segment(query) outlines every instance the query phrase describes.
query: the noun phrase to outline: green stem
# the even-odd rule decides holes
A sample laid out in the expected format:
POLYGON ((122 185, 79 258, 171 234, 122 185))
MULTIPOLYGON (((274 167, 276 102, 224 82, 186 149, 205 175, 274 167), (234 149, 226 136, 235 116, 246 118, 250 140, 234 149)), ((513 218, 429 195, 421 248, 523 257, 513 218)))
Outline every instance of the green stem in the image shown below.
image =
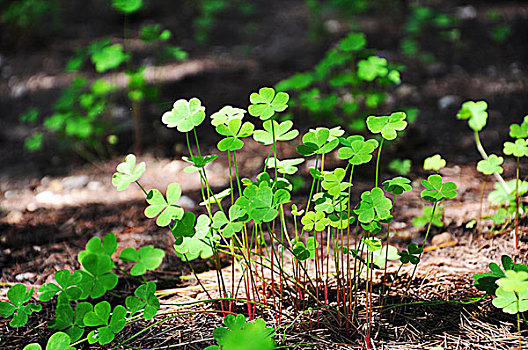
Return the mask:
POLYGON ((429 222, 424 240, 421 246, 421 250, 420 254, 418 258, 419 259, 417 264, 415 264, 414 268, 406 288, 406 290, 403 296, 402 295, 402 299, 406 296, 411 284, 417 269, 419 263, 423 254, 423 250, 425 246, 432 224, 434 216, 438 203, 439 202, 435 202, 433 206, 433 208, 429 222))
MULTIPOLYGON (((485 151, 481 142, 478 131, 475 131, 474 136, 476 144, 477 149, 484 160, 489 160, 488 156, 485 151)), ((511 191, 506 183, 499 173, 495 172, 493 174, 497 181, 501 184, 503 188, 508 194, 512 192, 511 191)))
POLYGON ((384 140, 382 137, 378 150, 378 151, 376 163, 376 167, 375 182, 375 187, 378 187, 379 169, 379 165, 381 154, 381 153, 384 140))

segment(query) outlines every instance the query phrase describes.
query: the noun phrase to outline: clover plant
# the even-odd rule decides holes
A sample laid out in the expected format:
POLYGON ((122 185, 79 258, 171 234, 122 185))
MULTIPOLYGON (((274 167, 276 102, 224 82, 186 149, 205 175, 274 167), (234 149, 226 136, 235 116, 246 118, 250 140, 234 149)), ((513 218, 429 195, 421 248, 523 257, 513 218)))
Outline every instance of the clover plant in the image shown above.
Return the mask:
MULTIPOLYGON (((486 126, 488 118, 487 108, 488 106, 485 101, 466 101, 462 106, 457 115, 457 119, 464 119, 468 120, 468 124, 474 132, 475 142, 478 150, 483 159, 477 163, 477 170, 487 176, 492 174, 498 182, 495 185, 496 190, 489 193, 488 200, 493 204, 499 206, 505 205, 515 218, 515 228, 514 239, 516 248, 519 248, 519 213, 523 212, 524 208, 518 197, 526 192, 526 187, 520 179, 520 158, 528 156, 528 145, 525 139, 528 135, 528 116, 524 118, 522 124, 511 124, 509 136, 515 140, 504 142, 503 154, 515 157, 516 161, 516 178, 512 181, 505 181, 501 175, 504 171, 502 165, 504 158, 494 154, 487 154, 480 139, 479 132, 486 126)), ((485 183, 484 181, 482 193, 484 193, 485 183)))
POLYGON ((224 319, 224 325, 227 327, 218 327, 213 332, 213 336, 218 345, 213 345, 206 348, 206 350, 218 350, 222 349, 229 350, 241 350, 250 348, 257 350, 271 350, 276 348, 274 339, 273 338, 275 331, 273 328, 267 328, 263 319, 257 319, 252 322, 246 322, 244 315, 239 314, 237 315, 227 315, 224 319))
POLYGON ((328 120, 343 124, 349 129, 364 129, 364 121, 367 116, 382 105, 387 98, 386 91, 392 86, 400 84, 400 68, 390 63, 384 58, 372 55, 366 47, 366 40, 364 34, 351 32, 326 53, 325 57, 311 70, 302 73, 298 73, 276 85, 276 89, 280 91, 286 91, 291 94, 293 100, 291 104, 296 110, 309 113, 310 117, 316 120, 328 120))
POLYGON ((28 317, 34 312, 40 312, 42 308, 42 305, 33 303, 28 303, 32 296, 34 289, 32 288, 28 290, 24 284, 16 284, 8 290, 7 294, 8 302, 0 302, 0 315, 5 318, 12 317, 11 321, 9 323, 10 326, 16 328, 24 326, 28 321, 28 317))
MULTIPOLYGON (((51 336, 48 340, 45 350, 75 350, 76 347, 70 346, 71 341, 69 336, 65 333, 61 332, 57 332, 51 336)), ((38 343, 33 343, 25 346, 22 350, 42 350, 42 348, 38 343)))

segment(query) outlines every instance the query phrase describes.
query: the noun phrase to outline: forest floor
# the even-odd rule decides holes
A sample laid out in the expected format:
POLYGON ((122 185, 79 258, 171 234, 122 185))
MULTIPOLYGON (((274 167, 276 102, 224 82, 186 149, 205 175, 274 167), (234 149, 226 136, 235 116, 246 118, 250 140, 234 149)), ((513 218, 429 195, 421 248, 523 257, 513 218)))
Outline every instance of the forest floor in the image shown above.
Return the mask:
MULTIPOLYGON (((454 301, 483 295, 473 285, 472 274, 486 272, 490 262, 498 262, 504 253, 523 263, 528 263, 528 222, 522 217, 520 229, 521 245, 519 250, 514 249, 511 226, 497 235, 490 234, 490 222, 484 220, 479 227, 468 229, 465 224, 479 216, 483 176, 475 171, 476 152, 471 132, 464 121, 456 121, 456 112, 462 102, 469 99, 488 100, 490 120, 482 136, 490 152, 500 152, 502 142, 507 139, 508 125, 521 119, 528 111, 528 74, 526 69, 528 5, 511 1, 497 5, 493 2, 473 3, 477 17, 466 28, 468 46, 461 52, 440 52, 437 64, 423 64, 399 56, 379 19, 366 17, 361 25, 368 38, 370 47, 390 47, 383 52, 408 65, 402 76, 405 83, 390 93, 398 104, 416 106, 421 110, 418 122, 411 126, 401 142, 389 149, 382 162, 395 154, 419 164, 428 156, 439 152, 449 163, 441 172, 445 180, 457 183, 459 195, 445 204, 444 228, 434 227, 415 280, 401 307, 388 308, 373 315, 372 349, 426 349, 440 345, 447 349, 514 349, 518 343, 514 319, 491 305, 490 299, 474 304, 461 304, 454 301), (509 16, 514 34, 509 44, 498 47, 479 39, 488 9, 498 9, 509 16)), ((0 300, 5 300, 8 287, 17 282, 37 287, 51 280, 57 269, 78 269, 77 255, 91 237, 114 232, 121 247, 139 247, 150 243, 166 252, 162 267, 148 277, 157 280, 164 311, 169 312, 174 305, 206 299, 189 267, 176 256, 170 231, 158 227, 142 214, 146 204, 141 189, 131 188, 119 193, 111 184, 111 176, 122 157, 88 163, 73 161, 62 153, 30 155, 22 151, 23 138, 32 131, 18 122, 18 115, 27 109, 28 101, 46 110, 70 77, 60 73, 64 52, 72 52, 77 42, 68 41, 30 53, 21 49, 5 56, 0 68, 10 67, 10 78, 0 81, 0 110, 10 112, 2 118, 0 133, 0 194, 0 300)), ((222 47, 212 54, 203 53, 180 65, 164 67, 152 80, 163 83, 164 96, 170 100, 178 96, 200 96, 209 102, 210 112, 224 104, 245 105, 247 95, 262 85, 271 84, 317 62, 325 48, 300 39, 306 29, 289 25, 280 36, 270 36, 260 47, 274 49, 267 57, 242 55, 235 49, 222 47), (160 76, 173 80, 159 81, 160 76)), ((212 330, 221 324, 222 317, 209 305, 197 305, 191 310, 203 312, 185 314, 187 307, 178 306, 181 315, 147 328, 152 322, 136 323, 117 336, 120 342, 142 330, 147 329, 128 343, 131 347, 201 349, 213 343, 212 330)), ((179 203, 186 209, 200 212, 200 182, 182 170, 186 164, 180 160, 181 140, 158 134, 161 141, 154 141, 139 158, 148 164, 142 180, 144 187, 164 189, 171 182, 181 183, 184 195, 179 203)), ((309 332, 301 326, 291 328, 280 340, 280 345, 310 349, 363 349, 364 341, 356 333, 340 326, 327 314, 322 313, 320 322, 311 324, 309 332)), ((412 192, 402 195, 395 209, 392 242, 400 247, 423 240, 425 229, 414 227, 410 220, 421 213, 423 203, 419 197, 420 180, 429 174, 414 166, 409 176, 416 186, 412 192)), ((259 34, 262 40, 286 22, 283 18, 306 18, 297 1, 288 2, 274 1, 271 10, 281 14, 264 17, 269 32, 259 34)), ((13 330, 1 318, 0 331, 2 349, 20 349, 30 341, 39 341, 39 335, 28 326, 13 330)), ((242 176, 252 177, 261 170, 267 152, 251 141, 239 157, 242 176)), ((227 187, 227 160, 220 158, 208 170, 214 191, 227 187)), ((203 284, 216 291, 216 275, 209 262, 192 264, 203 284)), ((54 312, 46 306, 40 315, 30 318, 33 328, 46 335, 46 321, 54 312)), ((129 295, 139 282, 120 274, 121 281, 115 291, 116 297, 129 295)), ((371 187, 373 169, 366 169, 353 184, 356 194, 371 187)), ((389 301, 400 302, 402 288, 393 288, 389 301)), ((513 179, 515 163, 505 164, 505 178, 513 179)), ((273 327, 277 326, 275 317, 259 309, 273 327)), ((294 155, 294 143, 282 148, 283 154, 294 155)), ((490 214, 485 194, 482 215, 490 214)), ((294 320, 291 312, 281 321, 285 325, 294 320)), ((304 186, 296 196, 306 196, 308 189, 304 186)), ((307 167, 301 167, 301 175, 308 179, 307 167)), ((159 110, 154 109, 152 118, 159 118, 159 110)), ((225 275, 231 274, 231 266, 225 266, 225 275)), ((216 153, 212 140, 209 145, 211 153, 216 153)), ((384 172, 381 179, 394 175, 384 172)), ((153 322, 163 320, 161 314, 153 322)), ((398 266, 389 265, 390 272, 398 266)), ((493 188, 488 184, 486 194, 493 188)))

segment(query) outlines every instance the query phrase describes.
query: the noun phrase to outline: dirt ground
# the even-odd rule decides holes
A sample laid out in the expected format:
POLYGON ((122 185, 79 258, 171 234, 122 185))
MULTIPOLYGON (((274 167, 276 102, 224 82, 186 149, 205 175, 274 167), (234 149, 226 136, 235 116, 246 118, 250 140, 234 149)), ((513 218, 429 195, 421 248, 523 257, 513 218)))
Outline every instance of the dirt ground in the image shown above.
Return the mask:
MULTIPOLYGON (((439 152, 449 164, 441 172, 445 179, 457 183, 459 195, 446 203, 444 228, 433 228, 427 250, 403 306, 388 308, 373 315, 372 349, 427 349, 440 345, 447 349, 514 349, 518 343, 514 319, 492 306, 490 300, 469 304, 451 302, 482 295, 473 285, 472 275, 486 271, 489 262, 498 262, 504 253, 522 263, 528 263, 528 219, 521 218, 521 250, 514 249, 511 227, 497 235, 489 235, 490 222, 486 221, 477 229, 466 229, 466 223, 478 217, 483 178, 474 168, 478 156, 471 133, 465 122, 456 120, 455 115, 461 103, 469 99, 488 100, 490 119, 482 137, 489 152, 500 152, 510 124, 520 122, 528 112, 528 40, 528 4, 520 1, 451 1, 447 6, 454 14, 470 5, 475 11, 475 18, 464 22, 461 29, 466 47, 459 51, 444 47, 435 48, 438 62, 428 64, 403 57, 395 46, 401 31, 395 22, 371 15, 362 18, 359 25, 367 35, 369 47, 384 48, 378 52, 408 66, 402 75, 403 84, 389 93, 394 104, 419 107, 420 116, 399 142, 384 150, 382 164, 394 157, 411 159, 414 165, 409 176, 414 182, 414 191, 402 196, 395 209, 392 242, 399 246, 423 240, 424 230, 412 226, 411 219, 420 214, 423 203, 419 198, 420 180, 429 174, 420 169, 424 158, 439 152), (486 27, 486 12, 491 9, 502 12, 511 24, 513 34, 507 43, 500 45, 482 39, 482 32, 486 27)), ((118 335, 122 343, 138 332, 145 330, 127 343, 132 348, 156 348, 201 349, 213 343, 212 328, 221 325, 221 315, 214 305, 186 305, 205 298, 188 267, 174 253, 172 234, 143 216, 145 203, 143 193, 134 187, 118 193, 111 184, 111 176, 122 157, 88 163, 60 150, 30 154, 22 150, 23 140, 33 129, 18 122, 18 115, 35 104, 46 112, 71 77, 62 73, 65 57, 84 41, 110 34, 119 35, 120 23, 92 13, 76 14, 71 23, 82 20, 111 24, 86 27, 89 33, 80 41, 75 33, 64 34, 39 45, 24 43, 16 45, 2 38, 0 101, 0 300, 5 300, 7 289, 15 282, 37 287, 50 281, 57 270, 78 268, 77 254, 91 237, 115 233, 121 248, 151 244, 166 251, 166 258, 161 267, 148 278, 158 282, 164 314, 172 312, 176 317, 163 321, 164 315, 157 316, 153 322, 136 323, 118 335)), ((300 1, 270 1, 269 9, 258 18, 261 30, 251 39, 256 48, 248 55, 241 52, 237 36, 217 35, 210 51, 184 41, 191 54, 189 62, 161 67, 152 79, 162 84, 162 97, 170 102, 176 97, 199 96, 211 112, 226 104, 245 106, 250 92, 310 67, 317 62, 338 34, 317 44, 306 39, 307 15, 300 1)), ((137 157, 147 162, 147 171, 141 180, 146 188, 165 188, 168 183, 176 181, 182 185, 184 195, 180 203, 185 209, 200 212, 200 185, 196 178, 182 172, 182 140, 161 130, 162 126, 153 122, 145 151, 137 157)), ((310 331, 298 325, 278 334, 277 341, 283 347, 313 349, 364 349, 364 342, 356 333, 338 326, 330 314, 323 314, 319 323, 310 324, 310 331)), ((41 340, 30 326, 12 330, 2 318, 0 324, 1 348, 20 349, 27 343, 41 340)), ((267 151, 250 142, 240 157, 242 176, 252 177, 261 169, 267 151)), ((227 187, 227 161, 221 157, 208 170, 214 191, 227 187)), ((210 262, 197 262, 192 264, 203 284, 215 290, 216 278, 210 262)), ((30 317, 30 323, 39 333, 47 334, 46 322, 55 311, 47 304, 37 317, 30 317)), ((356 194, 371 187, 373 168, 365 167, 353 184, 356 194)), ((115 291, 117 301, 137 287, 138 281, 120 275, 120 283, 115 291)), ((401 285, 391 291, 389 304, 401 302, 401 285)), ((146 114, 153 120, 159 120, 163 106, 155 106, 146 114)), ((232 20, 224 18, 221 26, 228 33, 237 32, 232 20)), ((514 163, 506 162, 504 177, 514 178, 514 163)), ((262 308, 259 312, 269 321, 268 326, 277 327, 275 318, 262 308)), ((216 154, 214 139, 206 135, 205 147, 216 154)), ((280 152, 293 155, 296 143, 284 145, 280 152)), ((176 34, 185 37, 185 21, 174 27, 176 34)), ((162 19, 170 14, 153 10, 150 14, 162 19)), ((309 190, 305 186, 295 195, 304 199, 309 190)), ((395 176, 384 169, 381 179, 395 176)), ((307 167, 301 167, 302 176, 309 177, 307 167)), ((283 324, 294 322, 286 314, 283 324)), ((490 213, 486 199, 483 214, 490 213)), ((526 174, 527 166, 522 164, 522 174, 526 174)))

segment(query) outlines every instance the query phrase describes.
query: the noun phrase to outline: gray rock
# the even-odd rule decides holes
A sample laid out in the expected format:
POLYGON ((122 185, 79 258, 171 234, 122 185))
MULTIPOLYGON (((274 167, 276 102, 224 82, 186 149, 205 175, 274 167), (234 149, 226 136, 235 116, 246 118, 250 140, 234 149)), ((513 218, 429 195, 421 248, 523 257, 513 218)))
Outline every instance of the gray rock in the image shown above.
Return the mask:
POLYGON ((61 180, 62 184, 67 191, 74 189, 82 188, 86 186, 89 182, 89 177, 85 175, 80 175, 78 176, 68 176, 61 180))
POLYGON ((190 197, 183 195, 179 198, 178 205, 179 205, 187 209, 191 209, 195 208, 196 204, 194 200, 193 201, 190 197))
POLYGON ((447 95, 445 96, 444 96, 438 100, 438 108, 441 110, 445 110, 449 108, 454 107, 459 105, 461 101, 461 98, 457 96, 453 95, 447 95))
POLYGON ((457 8, 455 13, 457 17, 463 20, 475 19, 477 16, 477 11, 474 6, 470 5, 466 5, 468 6, 462 6, 457 8))

